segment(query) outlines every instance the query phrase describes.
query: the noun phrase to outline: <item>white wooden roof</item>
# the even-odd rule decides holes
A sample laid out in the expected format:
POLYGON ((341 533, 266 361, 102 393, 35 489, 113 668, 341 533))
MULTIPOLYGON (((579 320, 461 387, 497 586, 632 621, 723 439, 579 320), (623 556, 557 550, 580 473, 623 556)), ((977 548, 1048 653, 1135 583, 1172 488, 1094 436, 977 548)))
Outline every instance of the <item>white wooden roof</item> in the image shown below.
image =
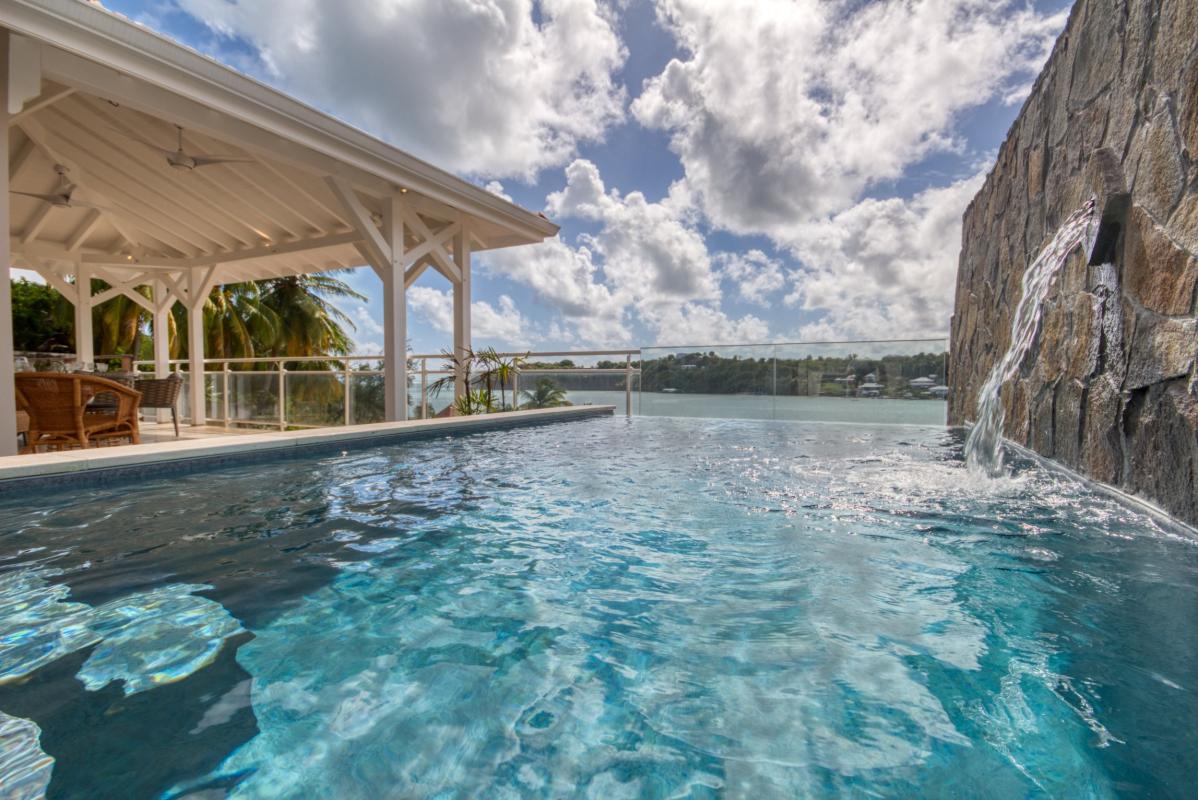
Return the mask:
POLYGON ((553 223, 123 18, 79 0, 5 0, 0 5, 0 25, 15 33, 11 63, 10 190, 39 194, 54 193, 60 185, 59 167, 75 187, 69 208, 19 194, 11 195, 10 231, 15 264, 68 273, 78 260, 108 269, 173 270, 216 267, 216 280, 227 282, 315 272, 364 264, 359 248, 363 238, 329 179, 347 185, 378 225, 387 200, 399 191, 432 235, 460 222, 469 229, 473 251, 535 243, 558 232, 553 223), (246 163, 213 164, 189 170, 171 167, 163 151, 176 149, 181 127, 187 154, 216 154, 246 159, 246 163))

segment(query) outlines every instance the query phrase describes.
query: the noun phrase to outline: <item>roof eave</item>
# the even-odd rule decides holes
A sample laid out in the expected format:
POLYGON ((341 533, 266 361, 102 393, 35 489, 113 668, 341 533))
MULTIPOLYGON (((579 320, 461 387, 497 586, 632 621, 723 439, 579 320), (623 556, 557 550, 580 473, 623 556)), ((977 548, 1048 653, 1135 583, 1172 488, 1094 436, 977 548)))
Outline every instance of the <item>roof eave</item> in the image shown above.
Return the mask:
POLYGON ((394 185, 402 186, 499 224, 531 243, 556 235, 560 227, 551 221, 426 162, 183 45, 106 10, 77 0, 11 0, 0 5, 0 26, 129 75, 185 97, 217 97, 223 100, 220 111, 394 185), (270 127, 262 127, 262 111, 272 119, 270 127), (246 113, 247 105, 258 113, 246 113))

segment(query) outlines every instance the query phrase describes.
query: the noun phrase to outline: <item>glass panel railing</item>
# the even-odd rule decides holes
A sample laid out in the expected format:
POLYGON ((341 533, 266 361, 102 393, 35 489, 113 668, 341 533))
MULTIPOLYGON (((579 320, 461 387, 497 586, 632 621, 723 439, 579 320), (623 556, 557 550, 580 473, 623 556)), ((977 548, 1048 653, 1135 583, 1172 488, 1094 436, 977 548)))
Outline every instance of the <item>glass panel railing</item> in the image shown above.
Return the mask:
MULTIPOLYGON (((256 426, 278 426, 280 422, 279 394, 280 390, 280 375, 276 372, 263 372, 246 371, 227 373, 229 384, 228 419, 230 424, 256 426)), ((212 420, 222 420, 222 413, 212 414, 212 420)))
POLYGON ((692 347, 648 348, 642 351, 642 389, 638 413, 652 415, 841 422, 943 425, 946 420, 946 371, 948 339, 920 340, 692 347))
POLYGON ((319 427, 345 424, 345 391, 344 376, 341 372, 323 371, 290 371, 285 374, 286 388, 286 423, 288 427, 319 427))
POLYGON ((385 421, 385 390, 384 375, 380 372, 358 371, 350 374, 350 424, 364 424, 385 421))
MULTIPOLYGON (((625 389, 626 377, 622 371, 603 371, 587 369, 569 369, 565 370, 538 369, 521 371, 518 382, 518 403, 521 408, 538 408, 565 404, 578 405, 613 405, 620 413, 624 412, 629 398, 625 389)), ((635 414, 639 386, 635 372, 632 377, 632 407, 635 414)))

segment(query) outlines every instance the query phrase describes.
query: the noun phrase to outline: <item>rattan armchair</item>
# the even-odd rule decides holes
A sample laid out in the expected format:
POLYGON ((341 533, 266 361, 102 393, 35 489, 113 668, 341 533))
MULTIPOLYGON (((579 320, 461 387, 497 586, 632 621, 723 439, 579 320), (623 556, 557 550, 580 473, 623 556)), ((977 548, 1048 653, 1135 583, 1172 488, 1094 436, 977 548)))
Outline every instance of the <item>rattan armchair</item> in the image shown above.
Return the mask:
POLYGON ((139 443, 138 412, 140 393, 117 382, 89 375, 49 373, 18 373, 15 379, 18 410, 29 414, 29 426, 24 453, 32 453, 43 447, 56 450, 72 447, 87 447, 127 439, 134 444, 139 443), (89 410, 88 403, 99 394, 107 395, 116 401, 111 405, 89 410))
POLYGON ((177 415, 177 403, 183 382, 180 373, 171 373, 167 378, 157 379, 137 379, 134 383, 134 388, 141 393, 140 409, 170 409, 176 437, 179 438, 179 425, 177 415))

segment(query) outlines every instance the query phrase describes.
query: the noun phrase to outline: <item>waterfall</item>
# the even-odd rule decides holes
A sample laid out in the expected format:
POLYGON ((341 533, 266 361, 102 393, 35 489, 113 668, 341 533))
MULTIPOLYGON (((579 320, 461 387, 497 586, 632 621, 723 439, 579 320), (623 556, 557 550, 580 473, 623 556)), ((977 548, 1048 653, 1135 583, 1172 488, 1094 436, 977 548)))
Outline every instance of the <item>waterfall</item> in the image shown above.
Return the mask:
POLYGON ((1096 202, 1092 199, 1070 216, 1023 274, 1022 295, 1012 318, 1010 345, 1001 359, 991 371, 979 394, 977 420, 970 432, 965 447, 966 462, 970 470, 993 477, 1003 474, 1002 434, 1004 412, 1000 395, 1003 384, 1015 375, 1035 340, 1040 328, 1043 302, 1055 277, 1073 250, 1092 241, 1096 202))

